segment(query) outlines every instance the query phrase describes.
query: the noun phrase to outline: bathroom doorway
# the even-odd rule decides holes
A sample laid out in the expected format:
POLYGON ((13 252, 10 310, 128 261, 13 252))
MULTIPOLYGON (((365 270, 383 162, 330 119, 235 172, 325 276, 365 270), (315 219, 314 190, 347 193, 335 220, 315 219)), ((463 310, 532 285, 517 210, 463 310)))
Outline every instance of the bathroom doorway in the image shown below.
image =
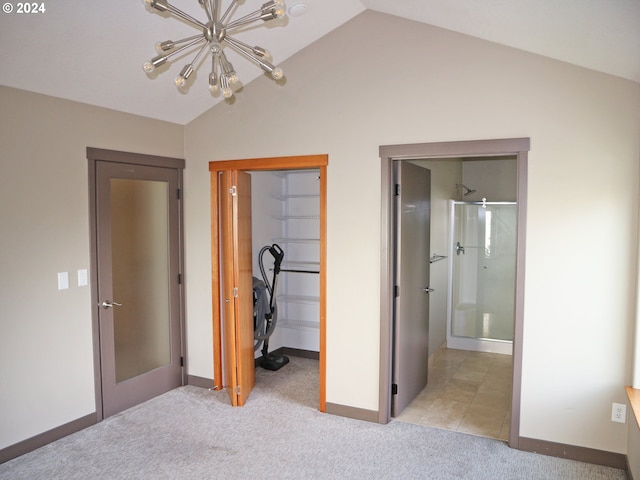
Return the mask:
MULTIPOLYGON (((521 384, 522 326, 524 290, 524 255, 526 199, 526 179, 527 153, 529 149, 529 139, 513 139, 386 146, 380 147, 380 155, 382 162, 382 189, 383 201, 381 218, 382 222, 381 319, 381 352, 379 421, 384 424, 390 420, 390 407, 392 392, 390 368, 392 356, 393 309, 393 265, 395 261, 390 253, 394 251, 393 226, 393 169, 396 162, 434 159, 449 160, 468 158, 492 158, 512 156, 515 160, 516 168, 516 192, 518 225, 517 236, 514 306, 515 313, 512 364, 512 386, 509 393, 510 399, 509 429, 508 439, 511 446, 517 448, 519 437, 519 409, 521 384)), ((435 251, 435 246, 431 245, 434 259, 447 256, 448 250, 435 251)), ((487 372, 495 359, 484 362, 487 372)), ((459 367, 469 365, 462 358, 459 367)), ((440 266, 446 268, 446 263, 442 262, 440 266)))

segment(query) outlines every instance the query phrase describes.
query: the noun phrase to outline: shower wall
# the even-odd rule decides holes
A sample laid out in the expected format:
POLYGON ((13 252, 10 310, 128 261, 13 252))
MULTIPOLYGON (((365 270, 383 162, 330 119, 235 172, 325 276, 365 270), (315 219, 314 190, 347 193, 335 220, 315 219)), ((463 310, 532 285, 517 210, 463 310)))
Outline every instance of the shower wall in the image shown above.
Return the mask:
POLYGON ((484 206, 465 202, 451 202, 453 242, 451 267, 452 281, 451 294, 450 327, 448 333, 448 346, 455 348, 467 348, 477 350, 510 353, 513 338, 517 209, 515 204, 502 204, 488 203, 484 206))
POLYGON ((464 197, 464 201, 481 201, 484 196, 489 201, 516 201, 517 189, 517 170, 515 157, 510 157, 485 159, 480 160, 476 159, 465 159, 462 163, 462 177, 460 182, 476 190, 473 194, 464 197))

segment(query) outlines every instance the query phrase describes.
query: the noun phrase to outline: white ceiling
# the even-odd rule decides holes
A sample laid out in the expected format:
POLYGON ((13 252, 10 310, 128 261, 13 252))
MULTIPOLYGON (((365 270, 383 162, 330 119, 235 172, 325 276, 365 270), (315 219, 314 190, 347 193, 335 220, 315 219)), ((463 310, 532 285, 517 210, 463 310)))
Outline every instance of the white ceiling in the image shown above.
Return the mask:
MULTIPOLYGON (((185 125, 221 100, 211 96, 207 88, 208 67, 204 64, 188 93, 179 93, 172 80, 191 58, 191 54, 151 79, 142 71, 141 65, 155 55, 154 45, 157 41, 181 38, 199 33, 188 25, 148 9, 141 0, 80 1, 44 0, 46 12, 35 14, 0 13, 0 84, 185 125)), ((640 0, 288 0, 288 6, 304 2, 307 7, 305 15, 297 17, 288 16, 281 24, 268 23, 236 37, 250 44, 258 44, 270 50, 276 63, 284 60, 366 9, 370 9, 423 22, 640 82, 640 0)), ((243 59, 232 60, 241 80, 245 85, 262 74, 261 70, 243 59)), ((205 16, 196 0, 172 0, 173 4, 204 22, 205 16)), ((265 0, 244 0, 239 6, 236 18, 257 9, 265 0)), ((18 5, 14 0, 3 0, 4 4, 18 5)), ((403 39, 388 39, 400 46, 403 39)), ((229 1, 221 0, 225 9, 229 1)))

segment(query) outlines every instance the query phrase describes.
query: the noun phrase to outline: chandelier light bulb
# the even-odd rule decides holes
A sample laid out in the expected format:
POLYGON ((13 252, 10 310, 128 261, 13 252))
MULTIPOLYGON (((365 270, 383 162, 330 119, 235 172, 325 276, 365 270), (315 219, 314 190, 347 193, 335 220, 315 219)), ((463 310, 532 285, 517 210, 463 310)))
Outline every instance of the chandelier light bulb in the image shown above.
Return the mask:
POLYGON ((232 97, 233 96, 233 92, 231 88, 229 87, 225 87, 227 88, 223 88, 222 93, 223 97, 227 99, 232 97))
POLYGON ((284 74, 282 69, 278 67, 277 66, 271 73, 271 75, 274 80, 279 80, 283 78, 284 74))
POLYGON ((177 88, 181 88, 185 86, 186 80, 182 75, 179 75, 175 78, 174 82, 177 88))
POLYGON ((143 64, 143 69, 145 72, 146 73, 152 73, 155 69, 154 65, 149 61, 148 61, 143 64))

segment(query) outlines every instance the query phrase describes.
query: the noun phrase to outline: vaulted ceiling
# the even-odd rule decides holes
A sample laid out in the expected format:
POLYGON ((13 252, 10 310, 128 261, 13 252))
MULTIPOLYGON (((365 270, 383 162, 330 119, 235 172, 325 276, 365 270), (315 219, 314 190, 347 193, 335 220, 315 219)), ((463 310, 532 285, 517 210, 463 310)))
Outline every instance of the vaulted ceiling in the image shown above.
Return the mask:
MULTIPOLYGON (((155 55, 154 45, 157 41, 182 38, 198 33, 190 25, 151 10, 138 0, 113 0, 108 2, 43 0, 44 13, 16 14, 18 2, 9 0, 3 4, 12 6, 14 12, 0 14, 0 84, 181 124, 188 123, 221 100, 211 95, 207 88, 208 67, 204 64, 187 93, 178 92, 172 80, 192 56, 187 56, 150 79, 142 70, 141 65, 155 55)), ((267 23, 238 35, 238 39, 270 49, 276 65, 365 10, 370 9, 433 25, 640 82, 640 0, 450 0, 289 0, 287 7, 304 3, 304 14, 267 23)), ((243 59, 232 60, 244 86, 263 73, 260 69, 243 59)), ((175 5, 203 22, 206 17, 197 0, 170 0, 175 5)), ((257 9, 265 0, 246 0, 239 2, 236 18, 257 9)), ((390 38, 389 42, 402 49, 402 39, 390 38)), ((223 9, 229 1, 222 0, 223 9)))

